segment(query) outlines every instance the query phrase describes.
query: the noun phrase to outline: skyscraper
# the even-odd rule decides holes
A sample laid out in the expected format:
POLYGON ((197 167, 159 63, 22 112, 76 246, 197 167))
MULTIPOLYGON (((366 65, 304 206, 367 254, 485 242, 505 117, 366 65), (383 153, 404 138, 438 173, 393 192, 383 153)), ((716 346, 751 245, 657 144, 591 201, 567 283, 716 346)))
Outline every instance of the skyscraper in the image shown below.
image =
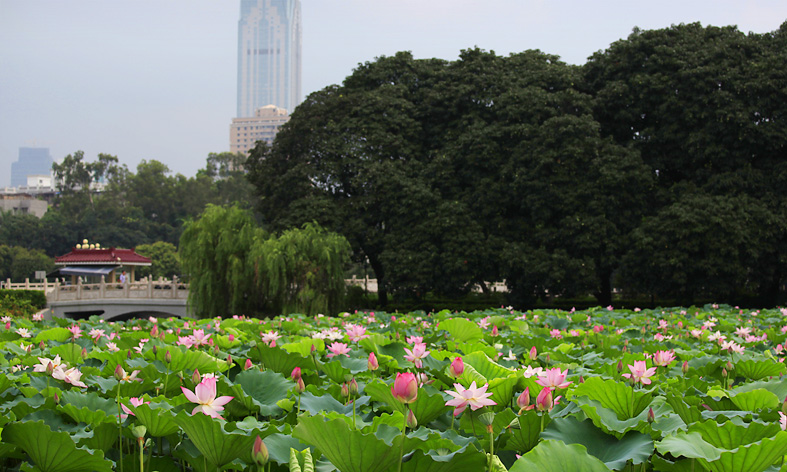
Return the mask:
POLYGON ((11 186, 23 186, 27 185, 27 175, 50 175, 52 172, 52 166, 54 162, 51 156, 48 148, 42 148, 20 147, 18 161, 11 164, 11 186))
POLYGON ((238 32, 238 62, 237 117, 253 117, 258 108, 268 105, 274 105, 291 112, 300 101, 301 93, 301 43, 302 33, 300 0, 241 0, 241 8, 238 32))

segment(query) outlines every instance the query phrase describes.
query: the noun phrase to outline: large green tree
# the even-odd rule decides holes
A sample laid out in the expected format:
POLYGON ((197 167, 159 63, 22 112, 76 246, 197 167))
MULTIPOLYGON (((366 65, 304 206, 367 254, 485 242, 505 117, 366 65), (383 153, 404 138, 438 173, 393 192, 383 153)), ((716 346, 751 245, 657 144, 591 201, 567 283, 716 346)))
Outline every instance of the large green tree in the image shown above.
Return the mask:
POLYGON ((388 291, 418 296, 430 291, 454 296, 468 290, 473 284, 506 278, 517 300, 529 300, 543 293, 564 294, 595 292, 608 299, 612 272, 622 254, 622 244, 642 210, 643 200, 633 191, 616 194, 630 185, 647 186, 649 177, 637 154, 602 138, 592 115, 592 98, 576 89, 580 71, 536 50, 505 57, 475 49, 462 52, 458 61, 414 60, 408 52, 363 64, 339 86, 332 86, 310 95, 281 130, 271 150, 259 145, 251 154, 248 168, 261 200, 259 208, 264 218, 276 227, 292 227, 314 219, 349 238, 358 260, 368 259, 378 279, 380 303, 386 303, 388 291))
POLYGON ((602 125, 602 131, 620 144, 638 152, 654 177, 655 190, 648 195, 650 217, 635 234, 636 255, 626 259, 639 267, 627 267, 626 273, 639 276, 621 278, 629 286, 640 290, 658 281, 657 292, 687 297, 692 293, 719 298, 728 296, 733 286, 761 295, 763 303, 774 304, 787 274, 787 260, 782 249, 787 242, 786 212, 787 178, 786 146, 787 73, 782 65, 787 51, 787 22, 774 34, 745 34, 732 27, 703 27, 698 24, 678 25, 659 30, 635 31, 627 38, 594 55, 583 68, 587 91, 596 96, 595 116, 602 125), (700 227, 710 231, 720 220, 725 222, 722 234, 729 244, 713 245, 717 232, 703 233, 707 241, 701 251, 692 251, 691 235, 700 227), (752 244, 745 258, 733 256, 741 241, 752 244), (675 269, 679 266, 706 268, 706 276, 675 269), (693 225, 693 229, 677 229, 670 217, 693 225), (660 223, 666 228, 655 237, 652 233, 660 223))

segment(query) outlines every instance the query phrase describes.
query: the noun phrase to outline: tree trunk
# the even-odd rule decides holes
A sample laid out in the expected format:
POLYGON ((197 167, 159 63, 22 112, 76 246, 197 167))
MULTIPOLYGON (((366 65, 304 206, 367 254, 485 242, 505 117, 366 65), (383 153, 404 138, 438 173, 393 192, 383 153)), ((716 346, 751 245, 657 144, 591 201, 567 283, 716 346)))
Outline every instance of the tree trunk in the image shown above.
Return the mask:
POLYGON ((367 257, 377 280, 377 285, 378 303, 380 307, 384 307, 388 305, 387 283, 384 270, 381 264, 377 258, 367 254, 367 257))
POLYGON ((612 304, 612 293, 611 280, 612 274, 610 270, 605 270, 600 277, 600 284, 599 291, 595 295, 598 301, 601 306, 608 306, 612 304))

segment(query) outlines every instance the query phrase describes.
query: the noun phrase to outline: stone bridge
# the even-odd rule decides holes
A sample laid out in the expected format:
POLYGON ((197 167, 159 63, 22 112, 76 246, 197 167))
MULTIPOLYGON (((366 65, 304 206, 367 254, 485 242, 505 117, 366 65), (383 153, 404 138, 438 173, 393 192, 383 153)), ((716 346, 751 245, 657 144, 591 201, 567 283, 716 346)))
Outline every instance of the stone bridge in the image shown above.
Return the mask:
POLYGON ((48 316, 82 319, 95 315, 107 320, 144 316, 174 316, 183 317, 187 316, 188 285, 180 282, 176 278, 172 280, 150 280, 144 279, 138 282, 127 282, 123 284, 102 282, 94 284, 84 284, 80 281, 75 285, 64 285, 58 282, 43 288, 47 296, 48 316))

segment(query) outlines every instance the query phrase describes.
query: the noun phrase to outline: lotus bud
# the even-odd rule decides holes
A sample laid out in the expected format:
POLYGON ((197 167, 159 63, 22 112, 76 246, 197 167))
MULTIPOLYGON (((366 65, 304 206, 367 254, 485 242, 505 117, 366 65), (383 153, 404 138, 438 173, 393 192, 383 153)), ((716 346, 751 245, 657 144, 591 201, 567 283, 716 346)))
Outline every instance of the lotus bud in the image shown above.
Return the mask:
POLYGON ((251 359, 247 358, 244 365, 244 370, 247 370, 252 368, 253 366, 251 359))
POLYGON ((350 395, 354 395, 358 394, 358 386, 357 382, 354 378, 348 383, 349 393, 350 395))
POLYGON ((549 354, 547 354, 546 357, 546 362, 547 366, 550 364, 551 360, 551 358, 549 354))
POLYGON ((55 405, 59 405, 60 403, 60 398, 58 394, 56 392, 54 395, 54 401, 55 405))
POLYGON ((734 370, 734 366, 729 360, 726 365, 727 370, 728 372, 734 370))
POLYGON ((295 383, 296 383, 295 388, 296 393, 300 394, 304 392, 306 388, 304 382, 302 378, 298 378, 295 383))
POLYGON ((529 406, 530 400, 529 387, 525 387, 527 388, 517 397, 517 405, 520 409, 520 413, 529 406))
POLYGON ((722 377, 726 377, 728 376, 728 372, 726 368, 723 368, 722 371, 722 377))
POLYGON ((302 376, 301 368, 300 367, 296 367, 292 370, 291 374, 291 378, 294 380, 300 379, 302 376))
POLYGON ((193 371, 192 378, 192 382, 195 384, 199 384, 201 380, 201 376, 197 368, 193 371))
POLYGON ((313 354, 315 353, 316 349, 314 344, 312 344, 310 350, 310 354, 314 355, 313 354))
POLYGON ((46 369, 46 373, 49 375, 52 375, 54 371, 54 364, 50 361, 47 365, 46 369))
POLYGON ((342 384, 341 389, 341 396, 344 398, 349 397, 350 393, 349 388, 349 386, 346 382, 342 384))
POLYGON ((170 363, 172 362, 172 356, 169 350, 167 350, 164 357, 165 362, 169 364, 170 363))
POLYGON ((233 363, 232 357, 229 353, 226 360, 228 367, 232 367, 233 363))
POLYGON ((494 324, 491 334, 491 336, 496 337, 499 335, 498 327, 495 325, 494 324))
POLYGON ((257 436, 254 442, 252 450, 252 458, 259 468, 267 464, 269 459, 269 455, 268 450, 265 444, 262 440, 260 436, 257 436))
POLYGON ((650 407, 647 414, 647 419, 648 423, 653 423, 655 420, 655 415, 654 410, 650 407))
POLYGON ((157 337, 159 333, 157 325, 153 325, 155 326, 151 329, 150 334, 151 337, 157 337))
POLYGON ((127 351, 127 359, 131 359, 132 357, 132 353, 129 349, 129 351, 127 351))
POLYGON ((406 372, 404 373, 397 373, 393 386, 391 388, 391 392, 394 397, 401 402, 409 404, 413 402, 417 399, 418 387, 417 379, 413 373, 406 372))
POLYGON ((682 365, 682 372, 684 375, 687 374, 688 370, 689 370, 689 366, 687 361, 684 361, 682 365))
POLYGON ((617 371, 620 372, 623 370, 623 365, 622 360, 617 363, 617 371))
POLYGON ((39 344, 39 348, 40 350, 44 350, 46 346, 45 342, 44 341, 40 341, 39 344))
POLYGON ((408 408, 408 412, 406 418, 406 424, 410 429, 414 429, 417 427, 418 423, 416 418, 412 410, 408 408))
POLYGON ((164 333, 163 331, 159 333, 159 336, 158 336, 161 341, 164 341, 165 339, 165 331, 164 333))
POLYGON ((532 346, 529 352, 529 358, 532 360, 536 360, 537 358, 537 350, 535 346, 532 346))
POLYGON ((454 360, 449 366, 449 372, 453 378, 458 378, 463 374, 464 370, 464 365, 462 357, 457 356, 454 360))
POLYGON ((234 342, 235 340, 235 336, 233 334, 229 334, 228 338, 230 342, 234 342))
POLYGON ((579 380, 578 378, 578 383, 580 383, 580 384, 585 382, 585 380, 583 376, 584 375, 580 375, 579 380))
POLYGON ((214 354, 218 354, 219 352, 219 346, 215 345, 214 344, 213 349, 214 354))
POLYGON ((782 405, 781 409, 782 413, 787 414, 787 400, 786 398, 782 405))
POLYGON ((374 352, 370 352, 367 363, 367 369, 373 371, 379 369, 379 365, 378 361, 374 352))
POLYGON ((5 328, 6 330, 10 330, 11 326, 11 322, 9 320, 7 323, 6 321, 5 328))
POLYGON ((81 352, 81 357, 84 359, 86 359, 88 354, 86 348, 83 347, 82 351, 81 352))
POLYGON ((119 363, 114 370, 114 375, 115 379, 119 382, 125 377, 125 372, 121 365, 119 363))

